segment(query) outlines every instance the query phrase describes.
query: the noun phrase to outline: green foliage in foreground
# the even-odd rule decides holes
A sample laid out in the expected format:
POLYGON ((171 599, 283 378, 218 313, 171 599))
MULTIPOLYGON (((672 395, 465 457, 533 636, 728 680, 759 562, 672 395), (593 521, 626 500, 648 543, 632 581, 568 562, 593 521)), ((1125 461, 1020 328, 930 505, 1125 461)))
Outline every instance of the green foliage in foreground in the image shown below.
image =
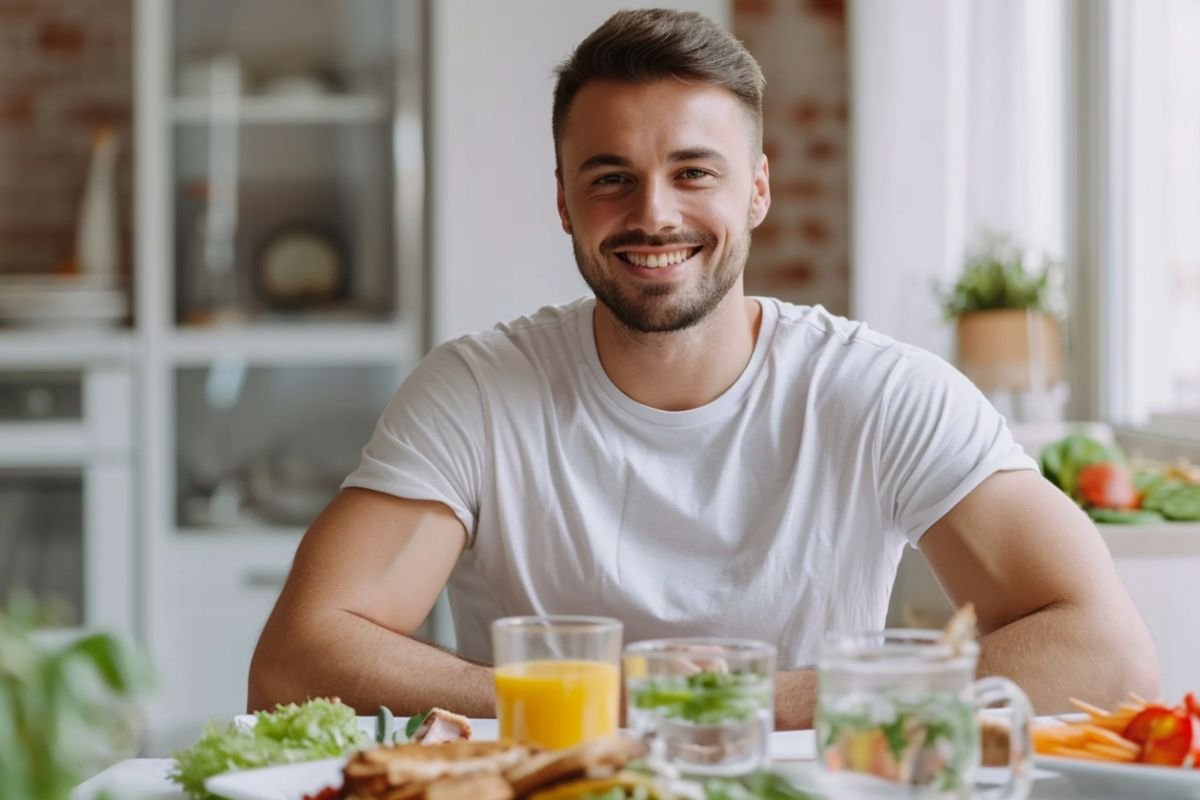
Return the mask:
POLYGON ((140 733, 136 707, 128 699, 147 683, 147 669, 134 652, 110 635, 96 634, 70 639, 60 636, 56 645, 46 627, 57 621, 48 609, 38 606, 29 596, 18 594, 10 600, 7 610, 0 609, 0 796, 7 800, 65 800, 82 778, 136 752, 140 733))

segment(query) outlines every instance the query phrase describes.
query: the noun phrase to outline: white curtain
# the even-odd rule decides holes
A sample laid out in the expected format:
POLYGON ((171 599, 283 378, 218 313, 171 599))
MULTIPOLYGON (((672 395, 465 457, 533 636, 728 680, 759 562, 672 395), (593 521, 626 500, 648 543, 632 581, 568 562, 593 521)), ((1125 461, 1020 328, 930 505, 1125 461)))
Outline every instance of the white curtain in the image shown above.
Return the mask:
POLYGON ((1061 257, 1066 250, 1066 189, 1069 173, 1065 143, 1067 117, 1065 31, 1066 0, 853 0, 850 15, 853 113, 852 222, 853 233, 851 315, 892 336, 953 359, 952 328, 943 319, 931 284, 952 282, 961 269, 965 251, 983 230, 1007 234, 1034 252, 1061 257))

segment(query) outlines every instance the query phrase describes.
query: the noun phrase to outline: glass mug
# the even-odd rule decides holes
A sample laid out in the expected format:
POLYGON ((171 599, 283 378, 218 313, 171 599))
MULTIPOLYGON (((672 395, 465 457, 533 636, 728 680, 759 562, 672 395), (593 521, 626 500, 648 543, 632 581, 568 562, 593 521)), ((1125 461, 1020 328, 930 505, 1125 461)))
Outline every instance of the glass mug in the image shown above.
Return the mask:
POLYGON ((611 618, 565 615, 512 617, 496 620, 491 627, 499 736, 551 748, 564 748, 618 731, 619 719, 622 622, 611 618))
POLYGON ((767 765, 769 758, 769 736, 774 726, 774 693, 775 647, 763 641, 713 638, 679 638, 637 642, 626 647, 623 658, 629 725, 649 746, 648 762, 652 769, 664 775, 729 776, 745 774, 767 765))
POLYGON ((976 642, 967 642, 958 647, 940 642, 940 631, 890 630, 874 633, 831 638, 824 646, 819 663, 816 720, 818 763, 823 786, 835 797, 906 798, 955 798, 978 797, 1020 800, 1028 795, 1032 778, 1030 726, 1034 715, 1026 694, 1009 679, 995 677, 973 680, 979 651, 976 642), (1011 722, 1009 780, 1001 786, 983 788, 975 785, 980 757, 979 710, 1002 701, 1008 706, 1011 722))

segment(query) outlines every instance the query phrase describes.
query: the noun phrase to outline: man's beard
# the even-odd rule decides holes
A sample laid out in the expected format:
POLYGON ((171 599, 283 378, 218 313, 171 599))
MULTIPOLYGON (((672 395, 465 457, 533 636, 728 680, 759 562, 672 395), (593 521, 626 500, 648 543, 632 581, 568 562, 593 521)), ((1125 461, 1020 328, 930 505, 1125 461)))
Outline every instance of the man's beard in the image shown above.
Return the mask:
MULTIPOLYGON (((628 286, 605 270, 604 265, 581 249, 576 238, 572 236, 573 251, 581 275, 601 303, 605 305, 627 329, 644 333, 658 333, 682 330, 697 324, 713 311, 741 276, 748 256, 752 231, 748 224, 743 233, 731 243, 724 256, 692 285, 684 286, 678 283, 651 283, 639 286, 628 286)), ((656 247, 678 244, 688 248, 703 247, 693 258, 712 254, 717 239, 710 234, 679 233, 663 236, 648 236, 639 233, 627 232, 606 239, 600 246, 601 258, 616 248, 638 245, 656 247)))

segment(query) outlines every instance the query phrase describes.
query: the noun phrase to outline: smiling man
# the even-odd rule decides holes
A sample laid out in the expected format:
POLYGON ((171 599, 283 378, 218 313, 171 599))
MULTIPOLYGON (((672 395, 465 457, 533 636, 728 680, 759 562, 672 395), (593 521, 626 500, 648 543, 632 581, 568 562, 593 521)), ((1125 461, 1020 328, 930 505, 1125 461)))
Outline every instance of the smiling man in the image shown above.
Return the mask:
POLYGON ((898 560, 905 545, 919 546, 954 603, 974 602, 984 635, 981 669, 1017 679, 1042 711, 1061 710, 1072 691, 1103 705, 1133 690, 1154 696, 1158 677, 1153 647, 1093 526, 1014 443, 1004 421, 973 386, 945 362, 820 309, 744 296, 742 276, 752 236, 770 208, 768 164, 761 147, 762 72, 741 43, 700 15, 668 11, 618 13, 584 41, 559 71, 553 110, 558 209, 580 271, 595 295, 436 347, 398 390, 343 490, 309 530, 254 658, 249 706, 334 694, 365 712, 384 703, 400 713, 438 705, 477 717, 494 713, 488 625, 501 615, 554 613, 602 614, 624 620, 626 641, 679 634, 764 638, 780 648, 777 720, 782 728, 811 724, 818 647, 829 633, 882 628, 898 560), (411 637, 447 584, 461 653, 451 655, 411 637))

